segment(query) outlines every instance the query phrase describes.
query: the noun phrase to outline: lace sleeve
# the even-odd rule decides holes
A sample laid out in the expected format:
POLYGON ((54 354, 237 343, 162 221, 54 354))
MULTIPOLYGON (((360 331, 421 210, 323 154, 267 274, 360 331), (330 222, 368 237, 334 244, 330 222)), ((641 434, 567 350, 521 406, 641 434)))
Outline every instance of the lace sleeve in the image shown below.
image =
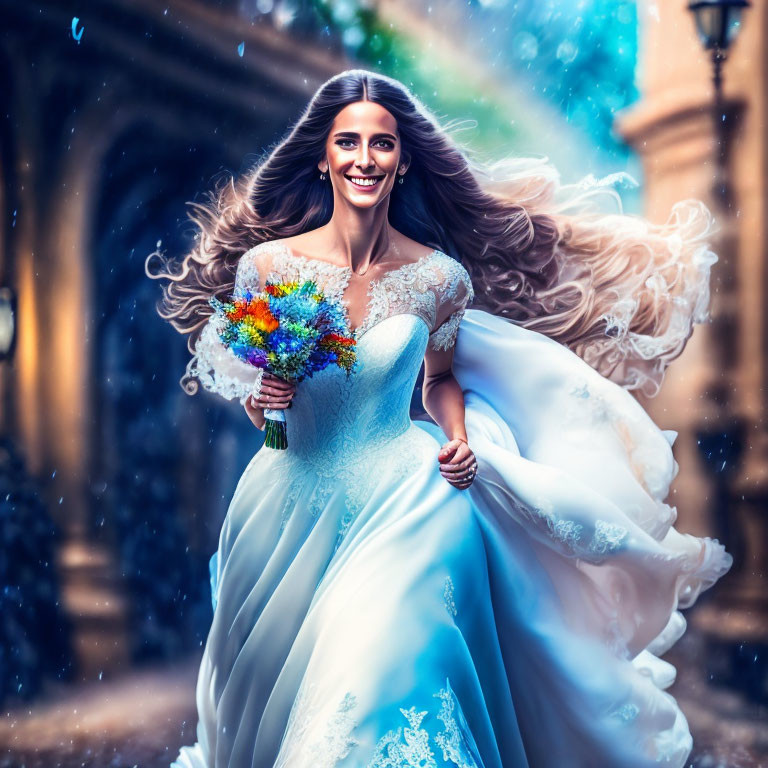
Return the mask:
MULTIPOLYGON (((195 346, 195 351, 187 366, 183 381, 194 378, 207 390, 217 394, 228 400, 237 399, 242 405, 253 391, 257 391, 260 385, 263 371, 245 362, 239 358, 221 342, 219 335, 223 319, 214 313, 206 323, 195 346)), ((259 290, 259 270, 257 262, 258 250, 254 248, 244 254, 238 264, 235 281, 234 294, 242 294, 247 288, 255 292, 259 290)))
POLYGON ((430 349, 443 351, 451 349, 455 344, 460 324, 466 307, 474 297, 474 293, 470 277, 465 268, 457 261, 445 255, 444 263, 442 268, 444 279, 438 291, 437 297, 438 303, 438 320, 429 337, 428 345, 430 349))

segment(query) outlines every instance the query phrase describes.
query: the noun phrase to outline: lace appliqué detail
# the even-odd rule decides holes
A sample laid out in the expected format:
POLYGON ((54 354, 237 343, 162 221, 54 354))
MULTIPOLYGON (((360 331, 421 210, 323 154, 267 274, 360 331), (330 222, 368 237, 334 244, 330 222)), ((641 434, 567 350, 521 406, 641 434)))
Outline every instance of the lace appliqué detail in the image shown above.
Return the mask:
MULTIPOLYGON (((223 321, 218 315, 212 314, 204 327, 195 346, 194 354, 187 364, 183 383, 186 379, 195 378, 207 390, 229 400, 237 399, 242 406, 253 392, 258 393, 264 370, 255 367, 241 360, 224 345, 219 337, 223 321)), ((263 245, 248 250, 239 260, 235 279, 235 286, 233 292, 237 295, 242 295, 246 289, 257 290, 259 283, 259 272, 255 258, 263 245)))
POLYGON ((547 499, 539 499, 533 507, 531 515, 536 523, 545 527, 550 537, 562 544, 568 553, 575 556, 580 555, 580 540, 584 525, 571 520, 558 519, 552 508, 552 503, 547 499))
POLYGON ((419 711, 413 706, 408 709, 401 708, 400 711, 409 724, 388 732, 377 743, 373 758, 366 768, 437 768, 438 764, 431 743, 442 756, 441 764, 448 764, 461 768, 480 768, 482 764, 475 744, 448 680, 446 686, 433 696, 441 700, 441 707, 436 716, 444 725, 444 730, 437 732, 431 739, 429 730, 422 724, 430 717, 429 710, 419 711))
POLYGON ((428 713, 424 711, 417 712, 413 706, 408 710, 401 708, 400 711, 408 722, 409 727, 402 727, 388 733, 377 743, 373 759, 367 768, 436 768, 437 764, 434 760, 434 755, 429 745, 429 733, 420 726, 424 718, 428 713))
POLYGON ((297 280, 314 280, 328 297, 341 302, 351 276, 351 271, 349 267, 325 262, 295 254, 284 247, 275 251, 269 279, 274 281, 297 280))
POLYGON ((610 717, 614 718, 623 723, 631 723, 638 715, 640 710, 638 706, 631 702, 627 702, 622 705, 610 713, 610 717))
MULTIPOLYGON (((398 314, 412 314, 422 318, 429 328, 433 327, 443 302, 453 302, 460 309, 475 297, 467 270, 458 261, 436 249, 414 262, 404 264, 371 281, 367 293, 367 305, 361 325, 353 331, 358 340, 371 328, 391 316, 398 314)), ((272 268, 269 275, 270 280, 290 279, 295 280, 314 279, 328 295, 339 300, 345 307, 344 294, 352 274, 350 266, 333 264, 295 254, 283 242, 274 241, 262 244, 259 248, 269 248, 273 255, 272 268)), ((458 329, 460 318, 451 320, 458 329)), ((248 276, 250 267, 244 265, 244 274, 248 276)), ((445 336, 447 329, 438 338, 445 336)), ((244 277, 243 286, 248 281, 244 277)))
POLYGON ((460 324, 466 310, 462 309, 451 314, 448 319, 441 324, 429 337, 429 345, 431 349, 442 351, 447 350, 454 347, 460 324))
POLYGON ((356 698, 347 692, 330 721, 323 739, 315 744, 309 749, 313 757, 313 765, 319 768, 332 768, 342 759, 347 756, 353 747, 358 746, 358 741, 350 735, 358 723, 349 715, 356 705, 356 698))
POLYGON ((435 286, 433 273, 430 267, 430 259, 426 258, 411 264, 407 264, 387 273, 380 278, 371 282, 368 288, 368 308, 364 321, 355 333, 358 339, 374 326, 385 319, 399 312, 407 312, 420 316, 430 328, 434 321, 437 310, 437 297, 431 288, 435 286))
POLYGON ((418 427, 413 426, 404 433, 379 445, 367 449, 363 457, 357 461, 350 461, 330 467, 323 467, 318 474, 318 485, 313 498, 312 511, 319 513, 323 508, 333 489, 338 483, 342 483, 345 489, 345 510, 340 520, 334 552, 340 547, 380 478, 375 473, 365 470, 371 466, 376 466, 379 458, 388 463, 388 471, 395 482, 406 477, 413 469, 424 450, 427 441, 423 441, 418 427))
POLYGON ((449 349, 454 345, 460 324, 466 307, 474 298, 474 292, 470 276, 464 267, 456 260, 439 251, 435 253, 437 272, 442 272, 443 278, 438 294, 438 302, 437 309, 438 313, 443 305, 448 304, 456 309, 430 334, 428 346, 434 349, 441 350, 449 349))
POLYGON ((292 768, 295 764, 310 765, 316 768, 334 768, 359 742, 351 735, 358 723, 350 714, 357 704, 356 697, 347 692, 336 710, 326 722, 323 732, 318 736, 313 735, 313 727, 316 723, 322 706, 322 701, 317 692, 317 686, 313 684, 307 688, 300 689, 290 713, 283 743, 274 768, 292 768))
POLYGON ((620 525, 599 520, 596 522, 594 534, 589 546, 589 551, 600 555, 610 553, 618 549, 621 544, 628 534, 628 530, 620 525))
POLYGON ((592 529, 591 522, 586 521, 582 522, 558 518, 549 499, 541 498, 530 506, 519 503, 520 508, 535 525, 546 533, 549 538, 561 544, 568 555, 584 559, 592 564, 600 564, 605 560, 605 556, 615 552, 622 544, 630 532, 624 526, 599 519, 595 520, 591 538, 587 541, 584 531, 585 527, 592 529))
POLYGON ((238 263, 233 293, 238 296, 243 295, 247 289, 253 292, 258 291, 260 275, 256 260, 259 253, 262 252, 268 248, 268 244, 262 244, 252 248, 242 255, 238 263))
POLYGON ((446 610, 451 617, 455 618, 457 615, 457 611, 454 594, 454 585, 450 575, 445 579, 443 595, 444 603, 446 610))
POLYGON ((478 768, 482 763, 475 744, 460 712, 457 712, 457 702, 448 680, 446 680, 446 688, 441 690, 436 696, 441 699, 441 709, 437 716, 444 724, 445 730, 435 736, 435 742, 442 751, 443 759, 452 763, 459 768, 478 768))
MULTIPOLYGON (((388 317, 402 313, 414 314, 422 318, 430 329, 434 327, 440 307, 445 301, 464 305, 474 296, 470 277, 460 262, 435 249, 432 253, 415 262, 403 265, 370 283, 368 291, 368 306, 366 318, 356 332, 358 339, 376 325, 388 317), (465 295, 460 297, 460 291, 465 295)), ((438 338, 444 339, 447 331, 438 338)), ((457 328, 460 318, 455 323, 457 328)))
POLYGON ((221 326, 221 318, 217 315, 212 315, 203 329, 195 347, 195 353, 187 364, 184 378, 196 378, 205 389, 229 400, 237 399, 242 406, 246 400, 259 385, 263 371, 241 360, 222 343, 219 337, 221 326))

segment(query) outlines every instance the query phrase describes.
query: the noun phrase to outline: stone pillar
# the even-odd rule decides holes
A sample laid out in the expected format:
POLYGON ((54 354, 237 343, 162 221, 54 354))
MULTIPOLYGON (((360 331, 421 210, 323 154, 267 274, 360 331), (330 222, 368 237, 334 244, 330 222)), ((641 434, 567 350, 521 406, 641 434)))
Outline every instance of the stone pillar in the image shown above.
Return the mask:
POLYGON ((13 281, 18 294, 18 342, 13 364, 13 410, 7 426, 21 445, 30 473, 41 478, 49 509, 64 538, 57 555, 64 607, 72 623, 76 667, 81 678, 92 678, 129 660, 124 605, 112 552, 92 539, 88 528, 89 493, 88 488, 90 401, 90 293, 87 239, 89 230, 87 212, 94 210, 93 181, 99 166, 101 143, 92 137, 99 136, 104 119, 93 119, 93 132, 72 139, 71 150, 53 170, 42 167, 41 103, 29 95, 41 92, 41 83, 32 80, 25 58, 20 53, 15 105, 17 132, 15 138, 18 211, 14 237, 9 246, 10 263, 14 266, 13 281))

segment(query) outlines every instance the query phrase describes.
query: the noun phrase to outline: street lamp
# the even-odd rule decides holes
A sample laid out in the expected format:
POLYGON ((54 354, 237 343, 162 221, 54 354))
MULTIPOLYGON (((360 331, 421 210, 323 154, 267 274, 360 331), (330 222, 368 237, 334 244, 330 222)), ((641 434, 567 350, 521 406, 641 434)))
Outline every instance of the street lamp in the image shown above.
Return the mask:
POLYGON ((697 31, 702 43, 707 50, 717 49, 725 53, 740 30, 742 10, 750 6, 749 0, 691 0, 688 5, 689 10, 694 13, 697 31))
POLYGON ((725 210, 729 207, 731 196, 726 171, 726 151, 727 137, 726 114, 722 90, 722 68, 729 48, 736 38, 741 28, 741 16, 744 9, 750 6, 749 0, 691 0, 687 7, 694 15, 698 35, 705 49, 712 51, 713 73, 713 81, 715 94, 714 113, 717 146, 715 177, 713 185, 713 195, 725 210))
POLYGON ((758 700, 764 701, 768 695, 768 660, 765 653, 765 631, 768 603, 759 574, 766 558, 766 486, 761 477, 762 465, 757 457, 764 454, 755 443, 762 432, 741 410, 734 401, 738 378, 737 344, 742 320, 738 289, 739 233, 732 208, 733 197, 727 173, 729 131, 726 122, 735 111, 735 104, 728 108, 723 97, 722 70, 729 50, 740 33, 743 11, 751 6, 749 0, 692 0, 687 7, 694 15, 697 33, 705 50, 711 52, 714 90, 714 137, 717 142, 712 195, 724 225, 718 237, 717 249, 720 257, 718 296, 721 302, 714 313, 711 325, 713 367, 711 380, 705 390, 705 401, 709 401, 709 412, 695 431, 698 446, 713 481, 712 506, 718 535, 734 558, 734 567, 716 605, 701 606, 693 621, 707 639, 712 661, 708 662, 710 675, 745 689, 758 700), (749 462, 755 462, 761 469, 755 472, 749 462))

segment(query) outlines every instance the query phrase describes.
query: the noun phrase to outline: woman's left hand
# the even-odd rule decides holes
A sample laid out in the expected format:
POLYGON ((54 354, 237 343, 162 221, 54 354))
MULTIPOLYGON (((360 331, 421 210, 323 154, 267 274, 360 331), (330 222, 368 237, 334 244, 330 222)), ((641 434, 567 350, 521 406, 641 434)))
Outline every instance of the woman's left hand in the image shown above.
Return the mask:
POLYGON ((477 471, 477 461, 474 454, 466 442, 459 439, 454 439, 443 445, 438 455, 438 459, 442 476, 452 485, 461 490, 468 488, 472 483, 477 471))

